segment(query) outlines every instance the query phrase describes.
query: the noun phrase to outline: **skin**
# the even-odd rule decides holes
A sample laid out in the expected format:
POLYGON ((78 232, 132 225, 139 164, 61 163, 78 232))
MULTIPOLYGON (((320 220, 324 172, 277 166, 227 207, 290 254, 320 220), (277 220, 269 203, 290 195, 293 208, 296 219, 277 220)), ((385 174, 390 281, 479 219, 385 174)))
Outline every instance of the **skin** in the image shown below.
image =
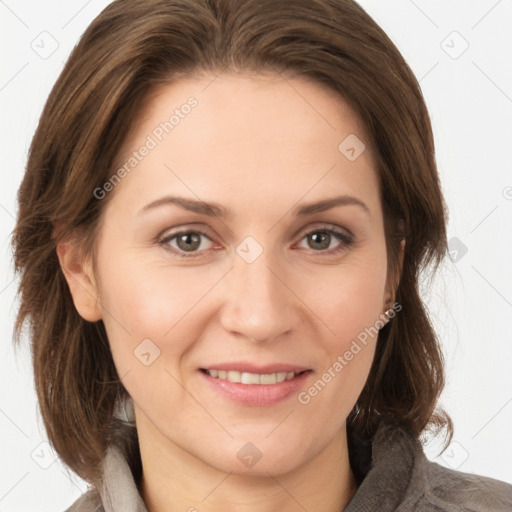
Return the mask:
POLYGON ((156 90, 130 136, 118 161, 123 162, 169 114, 193 95, 199 103, 114 189, 103 213, 97 245, 95 268, 90 259, 80 259, 77 247, 62 241, 57 251, 78 311, 87 321, 104 321, 119 376, 134 402, 143 468, 141 491, 149 510, 252 511, 342 510, 357 489, 348 460, 345 420, 365 384, 374 354, 376 338, 369 338, 367 345, 305 406, 294 395, 268 407, 243 405, 233 401, 207 386, 197 369, 223 362, 292 363, 312 369, 302 391, 313 385, 365 328, 373 326, 394 300, 389 285, 382 209, 378 180, 369 144, 355 161, 348 160, 337 147, 350 133, 367 142, 364 126, 348 104, 320 85, 296 78, 225 74, 184 79, 156 90), (140 211, 151 202, 170 195, 218 203, 232 212, 226 219, 191 212, 171 203, 140 211), (299 206, 344 194, 358 198, 368 209, 352 203, 302 217, 293 214, 299 206), (179 229, 205 231, 195 257, 178 257, 178 239, 160 241, 179 229), (352 245, 332 236, 325 249, 306 234, 324 232, 326 225, 353 235, 352 245), (148 367, 133 355, 142 340, 149 338, 161 353, 148 367), (250 264, 235 251, 247 236, 253 237, 264 252, 250 264), (245 467, 236 454, 250 441, 263 456, 253 467, 245 467))

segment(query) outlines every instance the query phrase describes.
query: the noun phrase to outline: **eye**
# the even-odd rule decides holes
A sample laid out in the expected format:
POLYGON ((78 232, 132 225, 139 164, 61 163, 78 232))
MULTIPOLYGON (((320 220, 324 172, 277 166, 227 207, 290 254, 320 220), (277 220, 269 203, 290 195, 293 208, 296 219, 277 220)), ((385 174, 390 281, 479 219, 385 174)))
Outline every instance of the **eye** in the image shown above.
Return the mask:
POLYGON ((195 230, 189 230, 187 231, 180 231, 176 233, 168 235, 159 240, 159 244, 163 245, 169 250, 176 253, 180 256, 186 257, 189 256, 195 256, 195 253, 200 252, 200 250, 206 250, 212 247, 213 243, 205 233, 195 230), (204 238, 208 241, 205 243, 204 238))
POLYGON ((316 252, 331 253, 336 253, 347 248, 354 243, 354 238, 347 233, 327 227, 314 230, 305 234, 301 241, 305 241, 309 248, 313 249, 316 252))
MULTIPOLYGON (((214 244, 208 235, 202 231, 189 229, 180 231, 166 235, 157 242, 166 249, 179 257, 191 257, 200 256, 200 253, 212 248, 214 244)), ((354 243, 354 237, 346 232, 326 226, 306 233, 302 238, 299 247, 314 250, 312 251, 327 254, 333 254, 349 248, 354 243), (301 245, 304 241, 308 246, 301 245)))

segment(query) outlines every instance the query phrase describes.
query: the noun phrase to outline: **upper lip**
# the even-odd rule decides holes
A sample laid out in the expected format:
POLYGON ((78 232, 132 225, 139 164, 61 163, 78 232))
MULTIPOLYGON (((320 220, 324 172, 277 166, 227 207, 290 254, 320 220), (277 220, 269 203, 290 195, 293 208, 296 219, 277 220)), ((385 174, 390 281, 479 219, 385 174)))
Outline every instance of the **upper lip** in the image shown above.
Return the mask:
POLYGON ((223 363, 213 364, 206 367, 202 367, 203 370, 212 370, 237 371, 243 373, 270 374, 284 372, 288 373, 290 372, 299 373, 309 369, 302 366, 292 364, 276 363, 265 365, 258 365, 247 362, 232 362, 230 363, 223 363))

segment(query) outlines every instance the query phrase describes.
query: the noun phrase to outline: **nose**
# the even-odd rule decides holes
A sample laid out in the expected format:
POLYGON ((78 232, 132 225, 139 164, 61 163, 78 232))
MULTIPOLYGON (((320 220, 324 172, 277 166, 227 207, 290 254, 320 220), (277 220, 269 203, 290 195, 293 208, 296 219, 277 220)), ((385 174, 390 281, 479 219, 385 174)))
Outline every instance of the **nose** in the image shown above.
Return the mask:
POLYGON ((221 324, 225 331, 237 336, 246 338, 254 342, 263 342, 275 340, 297 329, 300 321, 300 302, 290 287, 287 281, 287 273, 263 253, 256 261, 249 263, 235 255, 234 267, 226 278, 224 285, 224 300, 220 315, 221 324))

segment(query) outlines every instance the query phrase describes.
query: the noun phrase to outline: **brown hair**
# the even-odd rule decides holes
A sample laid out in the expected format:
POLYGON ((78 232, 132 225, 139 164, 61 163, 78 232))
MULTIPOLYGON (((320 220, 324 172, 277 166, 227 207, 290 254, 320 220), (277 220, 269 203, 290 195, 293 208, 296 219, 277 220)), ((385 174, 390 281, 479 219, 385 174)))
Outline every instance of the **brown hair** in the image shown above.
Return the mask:
POLYGON ((378 165, 390 274, 397 283, 395 299, 404 310, 381 329, 373 365, 365 386, 346 423, 352 432, 371 437, 382 420, 388 417, 418 437, 428 427, 446 427, 451 437, 454 431, 448 414, 435 408, 444 383, 442 352, 418 291, 419 273, 432 265, 435 270, 446 252, 445 208, 437 174, 431 125, 419 84, 394 44, 357 3, 348 0, 120 0, 109 5, 90 25, 71 54, 48 99, 31 145, 25 175, 19 191, 19 214, 13 237, 16 270, 20 275, 20 307, 15 328, 17 338, 28 321, 37 394, 48 437, 64 462, 83 478, 96 484, 101 477, 101 462, 109 442, 113 442, 111 428, 115 400, 126 393, 117 375, 103 323, 84 321, 76 311, 55 251, 59 239, 74 234, 86 253, 93 253, 100 217, 110 195, 100 202, 92 193, 113 174, 115 160, 153 87, 194 73, 223 71, 291 73, 328 87, 353 107, 364 123, 378 165), (399 243, 406 238, 403 268, 399 270, 399 243), (59 227, 58 236, 53 236, 55 226, 59 227))

